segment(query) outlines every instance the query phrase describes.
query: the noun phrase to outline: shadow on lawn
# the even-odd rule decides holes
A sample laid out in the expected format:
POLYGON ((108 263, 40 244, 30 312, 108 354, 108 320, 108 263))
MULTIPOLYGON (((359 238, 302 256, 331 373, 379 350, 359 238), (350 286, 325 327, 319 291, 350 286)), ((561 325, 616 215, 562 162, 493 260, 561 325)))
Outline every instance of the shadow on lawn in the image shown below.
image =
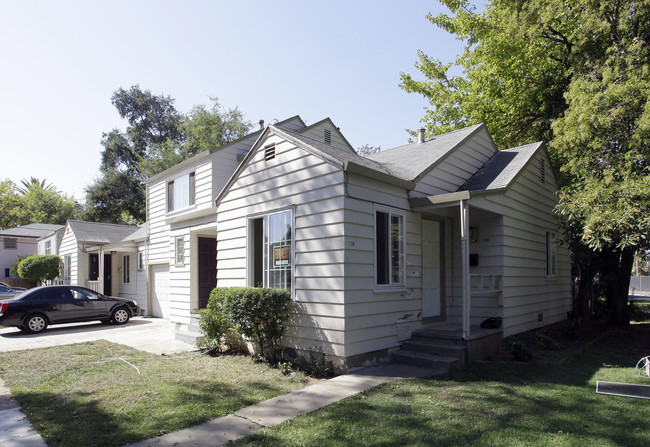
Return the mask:
POLYGON ((263 383, 249 382, 236 386, 210 380, 192 380, 168 389, 144 389, 129 396, 129 412, 121 408, 124 402, 100 400, 91 393, 73 392, 52 393, 32 392, 20 392, 14 396, 34 426, 50 447, 107 446, 122 446, 202 423, 212 418, 230 413, 264 399, 261 395, 276 395, 280 393, 278 389, 263 383))
POLYGON ((595 381, 616 379, 648 384, 648 378, 637 378, 633 368, 645 345, 650 350, 650 325, 611 330, 592 344, 587 344, 556 363, 479 362, 443 378, 411 379, 386 385, 346 400, 305 417, 298 418, 273 430, 265 430, 235 445, 265 446, 308 445, 346 446, 351 445, 396 446, 459 446, 549 445, 558 446, 631 445, 650 445, 650 407, 645 400, 595 394, 595 381), (613 377, 597 377, 603 374, 613 377))

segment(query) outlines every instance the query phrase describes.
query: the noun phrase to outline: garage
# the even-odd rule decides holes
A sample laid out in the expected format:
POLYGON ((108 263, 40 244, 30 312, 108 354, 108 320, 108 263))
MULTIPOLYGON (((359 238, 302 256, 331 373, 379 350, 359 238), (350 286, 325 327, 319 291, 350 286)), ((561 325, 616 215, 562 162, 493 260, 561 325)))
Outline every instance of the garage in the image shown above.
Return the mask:
POLYGON ((168 318, 171 316, 170 295, 170 279, 169 266, 166 265, 162 266, 152 266, 152 315, 156 317, 168 318))

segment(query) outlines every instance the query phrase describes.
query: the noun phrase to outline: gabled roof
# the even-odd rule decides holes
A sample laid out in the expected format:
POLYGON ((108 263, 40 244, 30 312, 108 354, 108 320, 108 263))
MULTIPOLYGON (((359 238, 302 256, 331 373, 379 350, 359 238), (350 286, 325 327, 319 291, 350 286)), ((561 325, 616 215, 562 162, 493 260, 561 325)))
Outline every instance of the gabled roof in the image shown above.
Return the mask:
POLYGON ((416 182, 429 172, 456 148, 477 132, 484 130, 488 134, 485 124, 478 124, 434 137, 422 143, 413 143, 382 151, 369 155, 368 158, 381 164, 394 176, 407 181, 416 182))
POLYGON ((215 201, 217 205, 244 168, 249 160, 267 136, 274 134, 292 143, 315 156, 345 171, 358 173, 364 175, 371 176, 385 182, 412 189, 412 184, 395 177, 381 164, 366 157, 362 157, 353 151, 336 147, 320 142, 301 134, 269 125, 255 143, 247 155, 221 191, 215 201))
POLYGON ((341 132, 339 128, 335 125, 329 117, 327 117, 315 123, 301 129, 296 133, 304 133, 308 131, 313 128, 317 127, 325 123, 329 123, 333 129, 337 132, 340 138, 345 142, 348 147, 350 151, 356 153, 355 149, 352 146, 341 132))
POLYGON ((49 235, 65 227, 62 225, 34 223, 0 231, 0 236, 17 237, 29 237, 38 238, 49 235))
POLYGON ((468 190, 472 192, 492 192, 506 189, 513 181, 540 148, 544 146, 543 142, 538 142, 510 149, 499 151, 478 171, 461 187, 461 190, 468 190))
POLYGON ((133 234, 140 230, 141 227, 137 226, 112 224, 80 221, 68 221, 68 225, 74 234, 78 243, 105 244, 120 242, 124 240, 133 240, 133 234))
MULTIPOLYGON (((167 169, 146 179, 146 183, 152 183, 166 177, 172 172, 183 169, 184 168, 193 165, 199 161, 208 157, 215 152, 237 144, 247 139, 250 139, 254 141, 261 135, 264 129, 260 129, 258 130, 218 147, 208 150, 206 150, 167 169)), ((298 121, 301 127, 307 126, 299 115, 295 115, 275 124, 275 126, 282 126, 292 121, 298 121)))

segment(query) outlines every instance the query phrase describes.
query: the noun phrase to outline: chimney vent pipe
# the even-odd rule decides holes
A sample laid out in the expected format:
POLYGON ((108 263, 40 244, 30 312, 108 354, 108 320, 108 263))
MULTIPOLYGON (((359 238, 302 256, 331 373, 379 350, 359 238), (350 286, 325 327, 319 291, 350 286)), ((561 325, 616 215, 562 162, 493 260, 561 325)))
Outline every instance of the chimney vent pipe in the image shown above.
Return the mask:
POLYGON ((260 131, 261 130, 265 129, 264 128, 264 120, 259 120, 260 131))
POLYGON ((421 144, 425 142, 425 130, 424 128, 420 128, 418 131, 418 144, 421 144))

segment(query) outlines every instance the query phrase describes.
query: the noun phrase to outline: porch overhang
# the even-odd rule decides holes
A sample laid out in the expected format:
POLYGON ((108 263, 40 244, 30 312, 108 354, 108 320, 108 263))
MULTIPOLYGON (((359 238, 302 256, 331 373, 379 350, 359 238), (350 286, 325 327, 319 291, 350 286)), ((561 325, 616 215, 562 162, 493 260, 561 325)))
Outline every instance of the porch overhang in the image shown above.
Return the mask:
POLYGON ((471 295, 469 249, 469 208, 467 203, 470 199, 471 195, 469 190, 464 190, 455 192, 423 197, 409 199, 409 203, 413 212, 424 212, 432 209, 458 206, 460 211, 461 258, 462 282, 462 331, 464 340, 470 339, 470 325, 471 295))
POLYGON ((424 211, 424 210, 458 205, 462 201, 468 201, 471 197, 470 191, 466 190, 451 193, 439 194, 426 197, 409 198, 409 205, 413 211, 424 211))

